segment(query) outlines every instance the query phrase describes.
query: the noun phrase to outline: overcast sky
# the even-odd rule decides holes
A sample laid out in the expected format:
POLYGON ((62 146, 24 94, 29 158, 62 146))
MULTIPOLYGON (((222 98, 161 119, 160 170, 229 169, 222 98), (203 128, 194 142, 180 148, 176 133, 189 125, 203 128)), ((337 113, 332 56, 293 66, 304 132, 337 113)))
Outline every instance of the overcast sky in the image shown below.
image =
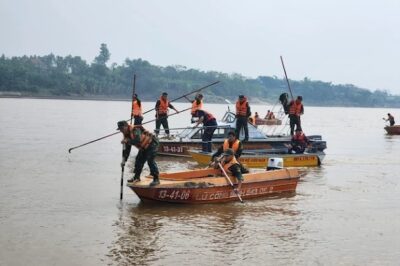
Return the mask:
POLYGON ((400 0, 257 0, 252 1, 222 0, 145 0, 141 1, 133 0, 0 0, 0 53, 8 56, 57 54, 81 56, 90 63, 98 53, 101 43, 106 43, 111 53, 111 61, 120 64, 127 58, 141 58, 159 66, 180 65, 207 71, 212 70, 230 73, 239 73, 252 78, 261 75, 284 77, 279 56, 284 57, 289 78, 299 80, 305 77, 340 84, 350 84, 371 90, 385 89, 394 94, 400 94, 400 0))

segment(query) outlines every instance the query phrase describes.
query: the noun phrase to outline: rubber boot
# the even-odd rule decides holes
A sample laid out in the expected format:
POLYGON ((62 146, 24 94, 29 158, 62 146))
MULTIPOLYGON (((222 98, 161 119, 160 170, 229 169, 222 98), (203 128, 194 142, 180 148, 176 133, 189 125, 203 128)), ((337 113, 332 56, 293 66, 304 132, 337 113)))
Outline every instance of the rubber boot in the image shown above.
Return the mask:
POLYGON ((155 186, 159 184, 160 184, 159 177, 158 176, 154 176, 153 180, 150 184, 149 186, 155 186))
POLYGON ((210 154, 212 151, 212 144, 213 143, 209 142, 207 144, 207 150, 210 154))

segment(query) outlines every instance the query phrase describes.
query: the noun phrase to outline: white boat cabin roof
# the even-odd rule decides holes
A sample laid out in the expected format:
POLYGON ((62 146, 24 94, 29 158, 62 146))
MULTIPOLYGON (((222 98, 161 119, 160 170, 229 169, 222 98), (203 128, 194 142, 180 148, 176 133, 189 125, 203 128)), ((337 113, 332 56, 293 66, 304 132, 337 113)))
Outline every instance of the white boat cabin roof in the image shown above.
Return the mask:
MULTIPOLYGON (((236 127, 236 118, 234 113, 227 111, 221 120, 217 121, 218 126, 213 135, 213 139, 225 139, 230 131, 234 131, 236 127)), ((197 128, 188 127, 175 136, 182 140, 184 139, 189 140, 187 139, 197 140, 202 138, 203 131, 204 129, 200 126, 197 128)), ((249 139, 254 140, 264 140, 268 139, 263 132, 258 129, 250 123, 248 123, 249 139)), ((240 134, 240 139, 244 139, 244 131, 242 130, 240 134)))

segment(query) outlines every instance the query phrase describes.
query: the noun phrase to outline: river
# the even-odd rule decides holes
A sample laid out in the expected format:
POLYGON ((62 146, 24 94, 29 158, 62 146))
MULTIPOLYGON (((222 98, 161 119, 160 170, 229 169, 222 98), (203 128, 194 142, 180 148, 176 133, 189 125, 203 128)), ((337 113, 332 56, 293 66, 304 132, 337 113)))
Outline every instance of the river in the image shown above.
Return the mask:
MULTIPOLYGON (((118 120, 129 119, 130 102, 27 99, 0 99, 0 265, 339 265, 398 265, 400 258, 400 136, 388 136, 383 129, 385 123, 382 119, 389 111, 400 120, 400 110, 380 108, 350 108, 306 107, 302 121, 305 134, 322 135, 328 146, 322 166, 309 169, 298 185, 296 195, 282 198, 250 200, 243 203, 212 204, 196 206, 142 203, 133 192, 125 187, 123 201, 119 202, 121 148, 119 135, 85 146, 68 153, 69 148, 114 132, 118 120)), ((172 171, 196 167, 196 163, 189 159, 159 158, 160 171, 172 171)), ((190 119, 189 112, 170 117, 170 127, 188 126, 190 119)), ((205 104, 206 108, 219 119, 227 109, 227 104, 205 104)), ((254 105, 251 109, 263 115, 273 106, 254 105)), ((145 111, 154 107, 154 103, 143 103, 145 111)), ((178 109, 188 108, 188 104, 176 103, 178 109)), ((144 120, 153 119, 155 114, 151 112, 144 120)), ((127 165, 132 173, 132 157, 127 165)), ((125 173, 125 181, 132 174, 125 173)), ((148 128, 154 127, 152 122, 148 128)))

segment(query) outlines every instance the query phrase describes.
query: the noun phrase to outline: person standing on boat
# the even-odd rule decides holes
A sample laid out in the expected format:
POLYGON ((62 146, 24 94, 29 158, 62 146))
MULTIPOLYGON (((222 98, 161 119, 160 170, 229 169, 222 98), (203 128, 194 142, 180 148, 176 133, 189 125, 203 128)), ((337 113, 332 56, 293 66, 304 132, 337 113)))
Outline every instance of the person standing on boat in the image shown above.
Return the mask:
MULTIPOLYGON (((232 149, 227 149, 223 154, 224 156, 222 160, 221 164, 227 174, 230 175, 234 176, 238 181, 238 185, 235 189, 239 192, 241 188, 242 183, 244 179, 242 175, 241 167, 240 163, 236 160, 235 155, 234 157, 235 153, 232 149)), ((215 164, 214 168, 218 168, 218 164, 215 164)))
POLYGON ((194 115, 197 110, 203 110, 203 95, 199 93, 199 94, 196 95, 194 100, 192 102, 191 114, 192 116, 191 122, 194 123, 194 115))
POLYGON ((390 122, 390 126, 394 126, 395 125, 395 121, 393 116, 389 113, 387 114, 388 116, 387 120, 386 118, 385 121, 389 121, 390 122))
POLYGON ((198 120, 196 123, 195 127, 202 123, 204 128, 202 138, 202 151, 207 152, 211 152, 212 150, 212 143, 211 145, 213 135, 218 125, 217 124, 215 117, 210 113, 206 111, 202 110, 196 110, 193 115, 194 118, 198 118, 198 120))
POLYGON ((140 177, 143 167, 146 161, 148 164, 150 169, 150 173, 153 177, 153 180, 150 184, 150 186, 154 186, 159 184, 159 172, 157 164, 155 160, 157 153, 159 142, 157 138, 151 133, 143 128, 141 125, 137 126, 128 125, 127 121, 121 121, 117 122, 118 128, 125 138, 120 143, 125 144, 125 148, 123 152, 123 158, 121 164, 122 168, 124 166, 130 154, 131 146, 135 146, 138 150, 138 154, 136 156, 135 163, 134 174, 133 178, 128 180, 128 182, 136 182, 140 181, 140 177))
POLYGON ((174 110, 178 113, 180 112, 168 101, 168 96, 167 92, 163 92, 160 98, 156 103, 155 107, 156 113, 156 127, 155 132, 156 136, 158 136, 160 129, 161 125, 162 125, 168 138, 169 138, 169 133, 170 133, 169 129, 168 120, 168 109, 170 108, 174 110))
POLYGON ((248 119, 251 115, 251 111, 247 99, 244 95, 239 95, 238 101, 236 103, 236 134, 239 139, 241 129, 243 128, 245 133, 245 136, 244 141, 248 141, 249 137, 248 128, 248 119))
POLYGON ((289 149, 289 153, 293 153, 300 154, 304 153, 305 150, 309 144, 309 140, 308 139, 302 131, 302 130, 297 128, 296 130, 296 134, 292 137, 291 142, 290 148, 289 149))
POLYGON ((132 102, 132 110, 131 115, 134 119, 134 125, 140 125, 142 124, 143 116, 142 111, 142 107, 140 99, 139 99, 137 94, 134 94, 132 102))
POLYGON ((212 156, 211 161, 212 162, 214 162, 215 158, 218 158, 224 152, 229 149, 232 149, 234 152, 235 157, 237 160, 241 156, 243 149, 242 144, 239 139, 237 139, 235 132, 232 131, 228 133, 228 138, 224 140, 224 142, 212 156))
POLYGON ((289 104, 289 109, 290 129, 290 133, 293 137, 294 133, 294 128, 296 125, 296 129, 302 130, 301 125, 301 121, 300 117, 303 113, 304 115, 304 107, 302 103, 302 96, 297 96, 297 98, 296 100, 292 100, 289 104))

